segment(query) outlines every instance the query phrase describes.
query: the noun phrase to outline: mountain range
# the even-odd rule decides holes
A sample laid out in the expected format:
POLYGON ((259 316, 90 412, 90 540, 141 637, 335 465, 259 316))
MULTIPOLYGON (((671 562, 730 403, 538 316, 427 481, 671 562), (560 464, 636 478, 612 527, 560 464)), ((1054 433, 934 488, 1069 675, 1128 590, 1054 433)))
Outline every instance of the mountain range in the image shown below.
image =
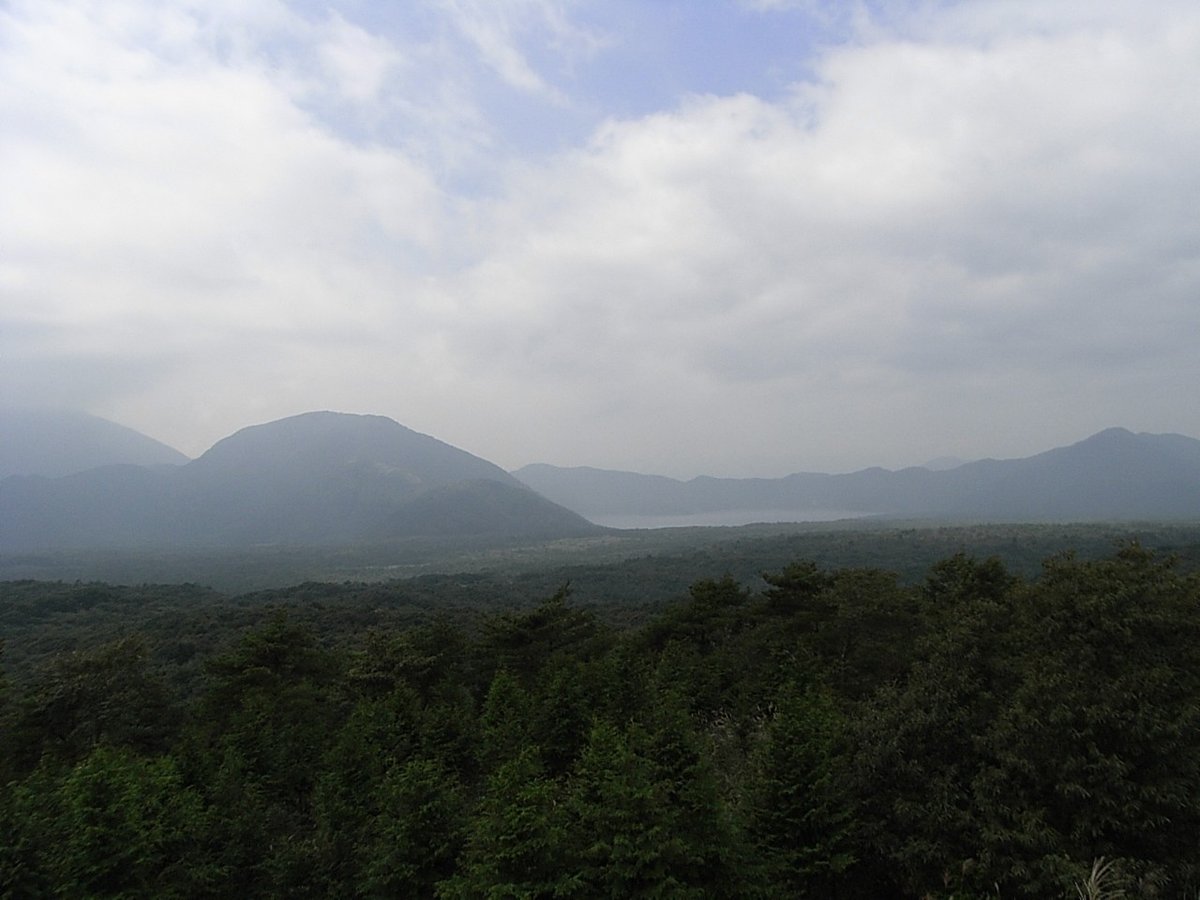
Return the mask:
POLYGON ((717 478, 702 476, 686 481, 657 476, 590 468, 563 468, 536 463, 518 470, 513 474, 543 495, 596 521, 694 515, 749 510, 778 520, 780 512, 829 518, 831 510, 844 517, 864 515, 998 521, 1200 520, 1200 441, 1176 434, 1136 434, 1113 427, 1077 443, 1025 458, 1005 460, 985 459, 949 467, 915 467, 894 471, 872 468, 841 475, 798 473, 779 478, 717 478))
POLYGON ((38 475, 13 475, 0 482, 0 550, 11 552, 53 549, 160 547, 240 547, 265 544, 336 545, 419 536, 557 537, 592 533, 598 529, 578 515, 542 497, 496 465, 383 417, 314 412, 244 429, 223 440, 195 460, 172 466, 123 464, 105 465, 54 478, 38 475))
POLYGON ((239 430, 193 460, 133 430, 88 415, 0 413, 0 553, 69 549, 342 545, 416 537, 556 538, 601 533, 595 522, 633 526, 659 518, 710 515, 712 521, 791 520, 865 516, 1006 522, 1200 520, 1200 441, 1175 434, 1136 434, 1114 427, 1077 443, 1025 458, 888 470, 873 468, 846 474, 797 473, 780 478, 695 478, 688 481, 638 473, 534 464, 509 473, 492 463, 384 417, 313 412, 239 430))

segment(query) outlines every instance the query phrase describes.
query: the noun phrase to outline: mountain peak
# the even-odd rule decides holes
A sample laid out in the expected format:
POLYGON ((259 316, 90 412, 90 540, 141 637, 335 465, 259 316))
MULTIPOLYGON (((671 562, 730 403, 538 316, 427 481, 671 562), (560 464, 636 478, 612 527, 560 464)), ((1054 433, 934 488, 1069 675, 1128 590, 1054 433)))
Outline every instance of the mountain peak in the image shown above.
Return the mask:
POLYGON ((136 468, 137 476, 100 469, 72 479, 0 483, 0 547, 33 548, 156 545, 330 544, 436 535, 572 536, 594 532, 597 526, 535 494, 495 464, 383 417, 319 411, 245 428, 215 444, 199 459, 164 474, 136 468))
POLYGON ((191 466, 198 471, 218 471, 258 476, 272 480, 318 479, 348 467, 369 468, 389 472, 415 485, 435 485, 466 479, 490 479, 514 485, 517 481, 500 467, 428 435, 414 431, 385 416, 314 411, 244 428, 211 447, 191 466))
POLYGON ((1078 443, 1110 441, 1124 441, 1141 436, 1123 427, 1115 426, 1101 430, 1078 443))
POLYGON ((128 464, 145 466, 180 465, 189 461, 182 453, 135 430, 103 418, 77 411, 36 408, 0 408, 0 478, 12 475, 37 475, 57 477, 109 465, 128 464))
POLYGON ((1200 449, 1200 441, 1182 435, 1167 433, 1134 432, 1122 427, 1109 427, 1073 444, 1046 451, 1038 456, 1052 455, 1078 457, 1082 454, 1115 453, 1150 455, 1165 453, 1173 455, 1183 452, 1185 456, 1194 456, 1200 449))

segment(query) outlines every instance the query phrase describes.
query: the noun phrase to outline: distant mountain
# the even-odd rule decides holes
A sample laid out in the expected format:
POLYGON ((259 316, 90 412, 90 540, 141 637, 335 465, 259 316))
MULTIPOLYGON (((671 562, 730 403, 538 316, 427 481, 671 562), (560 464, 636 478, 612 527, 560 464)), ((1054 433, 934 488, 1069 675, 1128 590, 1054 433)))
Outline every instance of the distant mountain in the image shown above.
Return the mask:
POLYGON ((341 544, 423 535, 487 535, 553 537, 591 533, 598 529, 580 516, 541 497, 496 465, 383 417, 317 412, 247 428, 221 441, 196 460, 174 469, 111 465, 59 478, 13 477, 0 482, 0 549, 11 551, 62 548, 341 544))
POLYGON ((952 456, 941 456, 923 463, 922 467, 933 471, 943 471, 959 467, 967 462, 968 460, 952 456))
POLYGON ((842 475, 801 473, 775 479, 729 479, 702 477, 684 481, 656 476, 592 469, 567 469, 538 464, 525 467, 513 473, 537 492, 586 516, 602 520, 616 516, 678 516, 742 510, 789 511, 802 519, 806 511, 842 510, 848 514, 1000 521, 1084 521, 1150 519, 1200 519, 1200 441, 1179 435, 1136 434, 1114 427, 1078 443, 1022 459, 974 461, 939 471, 921 466, 895 471, 873 468, 842 475))
POLYGON ((39 475, 57 477, 72 474, 101 466, 124 464, 147 466, 185 464, 189 459, 177 450, 132 429, 98 417, 79 412, 37 409, 0 409, 0 478, 16 475, 39 475))
POLYGON ((667 477, 585 467, 562 468, 544 464, 531 464, 515 471, 515 477, 541 494, 570 509, 589 511, 584 515, 678 515, 708 511, 725 506, 719 500, 716 505, 705 497, 698 480, 685 482, 667 477))

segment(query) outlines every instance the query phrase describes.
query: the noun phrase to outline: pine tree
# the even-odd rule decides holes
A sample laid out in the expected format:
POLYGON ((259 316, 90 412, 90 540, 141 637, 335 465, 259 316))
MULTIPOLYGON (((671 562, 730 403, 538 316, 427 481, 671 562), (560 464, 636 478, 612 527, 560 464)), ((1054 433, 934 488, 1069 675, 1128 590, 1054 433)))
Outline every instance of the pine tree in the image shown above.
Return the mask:
POLYGON ((570 894, 576 886, 576 876, 565 867, 565 852, 567 845, 566 823, 560 804, 560 786, 546 776, 535 747, 526 747, 498 768, 487 780, 483 794, 470 819, 465 849, 459 857, 455 875, 438 886, 438 896, 447 900, 475 900, 479 898, 528 898, 532 900, 570 894))
POLYGON ((671 898, 688 894, 688 887, 676 874, 689 857, 682 838, 672 833, 673 817, 670 809, 664 806, 653 765, 631 749, 623 732, 607 722, 595 723, 570 781, 567 801, 571 867, 579 874, 579 896, 646 898, 658 897, 671 898))
POLYGON ((772 895, 826 897, 834 893, 833 886, 854 861, 850 836, 854 811, 837 775, 837 757, 842 748, 843 718, 830 692, 816 689, 802 690, 790 683, 777 695, 763 741, 755 753, 755 779, 751 830, 766 864, 772 895))

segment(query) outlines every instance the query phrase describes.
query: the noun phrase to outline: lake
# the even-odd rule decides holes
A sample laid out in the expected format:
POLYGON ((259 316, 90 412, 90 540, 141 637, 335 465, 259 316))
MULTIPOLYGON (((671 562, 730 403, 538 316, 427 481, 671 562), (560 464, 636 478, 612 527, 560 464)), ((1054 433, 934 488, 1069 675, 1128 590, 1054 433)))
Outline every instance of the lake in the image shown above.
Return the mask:
POLYGON ((827 522, 868 517, 873 514, 867 512, 823 509, 789 510, 774 509, 742 510, 738 509, 675 515, 604 515, 588 517, 593 523, 607 527, 625 529, 647 529, 704 526, 737 526, 761 523, 827 522))

